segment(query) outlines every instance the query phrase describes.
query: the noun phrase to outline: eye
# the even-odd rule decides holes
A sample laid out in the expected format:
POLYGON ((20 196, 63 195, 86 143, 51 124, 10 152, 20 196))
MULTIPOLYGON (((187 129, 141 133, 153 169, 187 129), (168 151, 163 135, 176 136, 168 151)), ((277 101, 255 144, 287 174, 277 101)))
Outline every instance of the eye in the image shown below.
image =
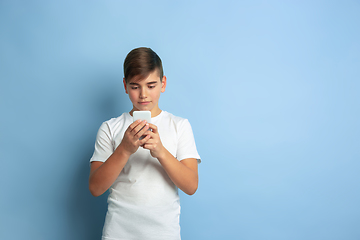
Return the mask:
POLYGON ((149 85, 149 87, 150 89, 155 88, 155 85, 149 85))
POLYGON ((130 88, 134 90, 138 89, 139 88, 134 86, 132 87, 130 88))

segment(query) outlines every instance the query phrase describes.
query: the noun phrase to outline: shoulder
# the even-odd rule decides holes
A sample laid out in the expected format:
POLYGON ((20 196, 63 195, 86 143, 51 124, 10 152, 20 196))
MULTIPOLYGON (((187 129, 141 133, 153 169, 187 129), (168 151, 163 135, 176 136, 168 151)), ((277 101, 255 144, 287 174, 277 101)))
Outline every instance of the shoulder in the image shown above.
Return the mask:
POLYGON ((168 112, 164 111, 163 110, 164 114, 163 112, 163 118, 171 122, 177 126, 180 126, 184 124, 189 124, 189 123, 188 119, 182 117, 176 116, 168 112))
POLYGON ((129 118, 130 115, 126 112, 124 113, 118 117, 114 118, 112 118, 102 123, 101 128, 106 128, 111 132, 115 130, 116 129, 124 127, 128 121, 132 121, 129 118))
POLYGON ((108 120, 104 122, 110 125, 116 125, 116 124, 125 120, 126 120, 127 116, 128 115, 130 115, 126 112, 121 115, 117 117, 109 119, 110 120, 108 120))
POLYGON ((187 119, 182 117, 176 116, 168 112, 164 111, 163 110, 164 118, 169 119, 175 122, 179 122, 188 121, 187 119))
POLYGON ((188 119, 182 117, 176 116, 168 112, 164 111, 164 114, 163 119, 164 119, 177 129, 177 131, 181 131, 191 129, 191 126, 188 119))

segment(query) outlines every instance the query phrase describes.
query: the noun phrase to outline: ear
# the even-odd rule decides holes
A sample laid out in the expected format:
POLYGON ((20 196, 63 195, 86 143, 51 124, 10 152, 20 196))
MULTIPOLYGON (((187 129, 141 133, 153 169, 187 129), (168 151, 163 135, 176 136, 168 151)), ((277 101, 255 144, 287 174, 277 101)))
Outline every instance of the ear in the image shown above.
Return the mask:
POLYGON ((167 80, 166 76, 163 76, 161 84, 162 84, 161 89, 162 94, 164 92, 165 92, 167 80))
POLYGON ((123 79, 124 88, 126 93, 127 94, 128 94, 126 82, 124 77, 123 79))

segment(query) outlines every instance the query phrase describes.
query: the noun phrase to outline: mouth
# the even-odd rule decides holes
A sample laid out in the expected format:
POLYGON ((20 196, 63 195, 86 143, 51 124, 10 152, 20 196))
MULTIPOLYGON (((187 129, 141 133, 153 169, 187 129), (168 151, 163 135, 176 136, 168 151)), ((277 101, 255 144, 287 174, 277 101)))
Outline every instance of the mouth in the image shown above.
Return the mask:
POLYGON ((150 103, 149 101, 144 101, 146 102, 137 102, 142 105, 146 105, 150 103))

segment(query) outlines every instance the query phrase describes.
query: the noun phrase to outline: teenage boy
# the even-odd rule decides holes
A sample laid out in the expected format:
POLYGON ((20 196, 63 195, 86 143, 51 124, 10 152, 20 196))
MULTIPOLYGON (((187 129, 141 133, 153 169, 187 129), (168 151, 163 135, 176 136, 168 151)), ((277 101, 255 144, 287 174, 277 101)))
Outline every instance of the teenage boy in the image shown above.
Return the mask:
POLYGON ((90 161, 91 165, 89 181, 90 192, 95 196, 99 196, 109 189, 108 208, 104 226, 102 240, 112 239, 171 240, 181 240, 179 223, 180 209, 180 203, 178 193, 178 188, 190 195, 196 192, 198 185, 198 164, 201 160, 196 148, 191 126, 187 119, 178 117, 160 109, 158 103, 161 94, 165 91, 167 80, 163 73, 162 62, 156 53, 149 48, 142 48, 133 49, 127 56, 124 62, 124 76, 123 80, 125 91, 129 96, 133 106, 131 111, 123 113, 120 117, 110 119, 102 124, 97 135, 94 153, 90 161), (139 120, 135 122, 132 121, 132 112, 145 110, 151 111, 151 123, 139 120), (141 135, 146 137, 140 140, 141 135))

